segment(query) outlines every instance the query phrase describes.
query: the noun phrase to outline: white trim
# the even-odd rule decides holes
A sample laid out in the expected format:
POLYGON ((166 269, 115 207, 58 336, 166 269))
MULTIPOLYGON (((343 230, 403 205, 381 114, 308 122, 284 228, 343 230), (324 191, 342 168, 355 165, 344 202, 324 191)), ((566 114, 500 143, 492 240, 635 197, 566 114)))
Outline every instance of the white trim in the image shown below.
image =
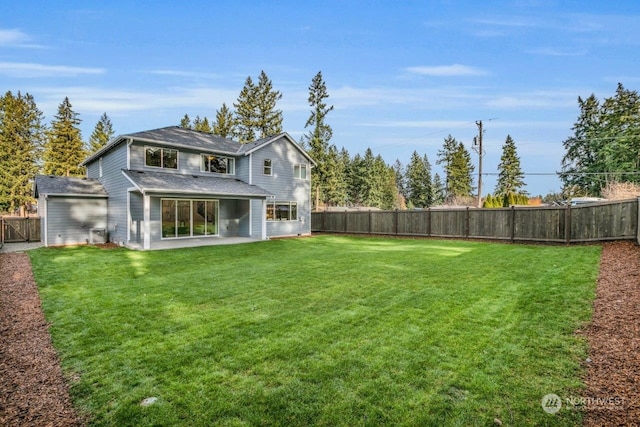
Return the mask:
POLYGON ((127 169, 131 169, 131 156, 130 151, 131 153, 131 147, 133 143, 133 139, 129 138, 127 144, 126 155, 126 159, 127 169))
POLYGON ((103 176, 103 157, 99 157, 98 161, 99 171, 99 177, 102 178, 103 176))
POLYGON ((272 177, 273 175, 273 159, 269 158, 265 158, 264 160, 263 158, 262 174, 263 176, 267 176, 272 177), (268 161, 270 162, 269 169, 269 174, 264 173, 265 167, 266 167, 265 162, 266 162, 268 161))
POLYGON ((143 197, 143 212, 144 226, 143 245, 143 249, 150 249, 151 243, 151 230, 150 209, 151 211, 150 202, 150 196, 145 194, 143 197))
POLYGON ((252 231, 252 216, 253 208, 252 204, 253 204, 251 200, 249 200, 249 235, 251 238, 253 234, 252 231))
POLYGON ((253 177, 252 165, 253 155, 251 154, 249 154, 249 177, 248 184, 251 185, 252 185, 252 175, 253 177))
POLYGON ((267 231, 266 210, 266 198, 261 201, 262 222, 261 239, 266 241, 267 237, 267 231))
POLYGON ((43 214, 44 222, 43 220, 44 230, 44 245, 48 247, 48 197, 45 195, 44 199, 43 214))
POLYGON ((126 204, 127 216, 126 237, 126 242, 129 243, 131 239, 131 233, 130 231, 132 219, 130 209, 130 204, 131 188, 128 188, 126 194, 126 204))

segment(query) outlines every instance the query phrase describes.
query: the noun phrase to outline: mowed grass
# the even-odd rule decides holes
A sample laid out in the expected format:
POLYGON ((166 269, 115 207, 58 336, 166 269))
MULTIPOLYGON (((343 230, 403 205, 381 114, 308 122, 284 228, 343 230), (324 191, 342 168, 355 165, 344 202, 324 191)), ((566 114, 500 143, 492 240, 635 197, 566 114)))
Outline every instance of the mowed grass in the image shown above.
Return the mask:
POLYGON ((574 332, 590 319, 601 249, 597 246, 569 247, 498 244, 475 242, 321 236, 310 238, 152 252, 90 248, 41 249, 30 252, 45 311, 77 409, 95 425, 187 425, 191 426, 298 425, 354 426, 367 425, 493 425, 496 417, 506 425, 579 425, 581 412, 563 409, 554 416, 543 412, 540 401, 544 395, 579 396, 587 342, 574 332), (140 404, 146 397, 158 397, 157 403, 143 408, 140 404))

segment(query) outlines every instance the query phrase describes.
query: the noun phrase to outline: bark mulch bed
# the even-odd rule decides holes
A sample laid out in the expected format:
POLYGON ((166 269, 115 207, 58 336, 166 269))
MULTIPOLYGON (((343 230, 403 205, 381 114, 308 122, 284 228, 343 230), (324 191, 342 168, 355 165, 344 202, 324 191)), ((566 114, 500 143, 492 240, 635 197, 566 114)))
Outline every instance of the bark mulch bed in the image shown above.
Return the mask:
MULTIPOLYGON (((42 313, 39 296, 32 274, 28 256, 23 253, 0 254, 0 426, 79 426, 83 424, 72 408, 67 387, 63 378, 57 354, 52 345, 47 324, 42 313)), ((586 387, 582 402, 576 402, 585 412, 585 426, 623 425, 628 426, 639 425, 640 415, 640 248, 628 241, 604 244, 592 323, 581 332, 588 338, 590 350, 587 365, 586 387)))
POLYGON ((32 274, 30 260, 25 253, 0 254, 0 426, 80 426, 81 424, 72 408, 67 387, 63 379, 57 354, 52 345, 47 324, 41 310, 40 299, 32 274))
POLYGON ((585 418, 585 426, 640 426, 640 248, 629 241, 604 244, 602 255, 592 322, 584 332, 589 342, 589 358, 587 362, 587 371, 584 407, 586 411, 585 418))

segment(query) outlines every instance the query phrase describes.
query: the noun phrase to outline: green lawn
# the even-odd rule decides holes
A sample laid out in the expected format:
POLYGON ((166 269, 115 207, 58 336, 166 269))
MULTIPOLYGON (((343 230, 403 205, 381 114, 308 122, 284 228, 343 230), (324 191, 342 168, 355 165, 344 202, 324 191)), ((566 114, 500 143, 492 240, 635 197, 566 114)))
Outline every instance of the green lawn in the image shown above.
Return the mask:
POLYGON ((76 407, 96 425, 284 425, 438 425, 493 425, 496 417, 506 425, 579 425, 582 413, 564 409, 550 416, 539 405, 543 395, 578 396, 582 386, 580 361, 586 357, 586 341, 573 332, 590 319, 601 248, 597 246, 571 247, 498 244, 476 242, 323 236, 308 238, 153 252, 88 248, 41 249, 30 252, 44 307, 76 407), (150 396, 159 398, 154 405, 142 407, 139 402, 150 396))

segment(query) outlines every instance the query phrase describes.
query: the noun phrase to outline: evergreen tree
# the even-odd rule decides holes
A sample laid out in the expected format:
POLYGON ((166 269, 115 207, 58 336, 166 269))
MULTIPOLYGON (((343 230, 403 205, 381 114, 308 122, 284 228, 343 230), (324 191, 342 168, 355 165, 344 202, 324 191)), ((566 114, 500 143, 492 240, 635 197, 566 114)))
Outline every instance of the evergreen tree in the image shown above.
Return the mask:
POLYGON ((474 169, 471 160, 471 156, 464 146, 462 142, 457 144, 457 145, 450 162, 447 177, 447 196, 471 196, 474 189, 472 173, 474 169))
POLYGON ((90 137, 89 145, 90 147, 90 153, 94 153, 106 145, 113 136, 115 132, 114 131, 111 122, 105 111, 102 115, 96 125, 93 132, 90 137))
POLYGON ((31 183, 39 168, 41 150, 44 139, 44 128, 42 123, 43 113, 38 109, 32 96, 28 94, 22 95, 19 91, 16 96, 9 90, 4 96, 0 96, 0 211, 5 210, 12 212, 16 209, 32 201, 32 192, 31 183))
POLYGON ((392 167, 394 171, 396 179, 396 186, 399 194, 407 201, 408 198, 407 184, 405 174, 405 169, 399 159, 396 159, 392 167))
POLYGON ((282 132, 283 115, 281 110, 276 109, 277 101, 282 98, 281 92, 273 89, 272 83, 265 72, 261 71, 258 81, 256 93, 256 128, 260 138, 276 135, 282 132))
POLYGON ((193 124, 193 130, 205 133, 211 133, 212 129, 208 119, 206 116, 202 119, 198 116, 195 117, 193 124))
POLYGON ((234 131, 234 119, 233 114, 227 106, 226 103, 223 103, 221 108, 216 111, 216 120, 213 125, 212 133, 216 135, 220 136, 224 138, 232 138, 234 131))
POLYGON ((336 166, 337 150, 335 154, 335 159, 328 159, 330 148, 329 142, 333 135, 331 126, 326 123, 325 119, 328 113, 333 110, 333 106, 328 106, 325 100, 329 97, 321 72, 318 72, 314 77, 309 88, 309 93, 308 102, 312 109, 310 115, 305 124, 305 128, 311 127, 310 132, 304 135, 302 143, 307 149, 308 154, 317 163, 316 167, 312 169, 311 179, 312 187, 312 197, 320 199, 327 204, 329 197, 326 193, 329 185, 328 181, 330 176, 336 173, 330 169, 336 166))
POLYGON ((255 134, 257 112, 256 97, 257 88, 253 82, 252 78, 248 76, 236 102, 233 104, 235 109, 235 123, 234 136, 239 142, 244 143, 252 141, 256 139, 256 132, 255 134))
POLYGON ((346 165, 342 157, 334 145, 330 145, 328 154, 326 158, 327 170, 324 193, 325 201, 328 205, 337 206, 345 205, 347 201, 346 165))
POLYGON ((179 127, 187 129, 192 129, 191 122, 191 120, 188 114, 185 114, 183 118, 181 119, 179 127))
POLYGON ((420 157, 416 150, 414 151, 411 158, 410 162, 407 166, 406 171, 406 176, 408 199, 412 206, 422 208, 431 206, 433 201, 431 175, 431 167, 426 154, 424 157, 420 157))
POLYGON ((450 134, 445 138, 442 149, 438 151, 436 164, 442 165, 445 175, 445 193, 447 196, 450 195, 450 187, 449 180, 451 173, 451 169, 454 155, 458 148, 458 142, 450 134))
POLYGON ((271 81, 263 70, 258 79, 258 85, 254 84, 250 76, 248 76, 237 100, 234 104, 235 110, 235 136, 242 144, 256 139, 257 134, 259 138, 263 138, 281 133, 283 117, 281 110, 276 109, 277 101, 282 98, 282 94, 278 91, 274 90, 271 81))
POLYGON ((510 135, 508 135, 502 148, 502 153, 501 160, 498 166, 499 175, 494 194, 500 196, 511 193, 520 193, 523 186, 525 186, 523 179, 524 175, 520 166, 520 159, 517 153, 515 142, 513 140, 510 135))
POLYGON ((59 106, 55 118, 51 123, 51 128, 47 133, 47 138, 44 149, 44 173, 47 174, 65 176, 80 176, 84 175, 84 168, 80 167, 80 164, 86 155, 81 136, 79 125, 81 121, 78 117, 77 113, 73 111, 72 106, 67 96, 59 106))
POLYGON ((565 153, 563 158, 561 179, 564 183, 566 193, 600 195, 602 188, 610 181, 639 183, 640 176, 635 173, 640 167, 640 119, 640 97, 637 92, 626 89, 619 83, 615 95, 600 102, 593 94, 586 99, 578 98, 580 114, 572 129, 574 134, 563 142, 565 153))
POLYGON ((432 205, 436 206, 444 204, 445 200, 445 187, 440 176, 437 172, 433 177, 432 194, 432 205))

